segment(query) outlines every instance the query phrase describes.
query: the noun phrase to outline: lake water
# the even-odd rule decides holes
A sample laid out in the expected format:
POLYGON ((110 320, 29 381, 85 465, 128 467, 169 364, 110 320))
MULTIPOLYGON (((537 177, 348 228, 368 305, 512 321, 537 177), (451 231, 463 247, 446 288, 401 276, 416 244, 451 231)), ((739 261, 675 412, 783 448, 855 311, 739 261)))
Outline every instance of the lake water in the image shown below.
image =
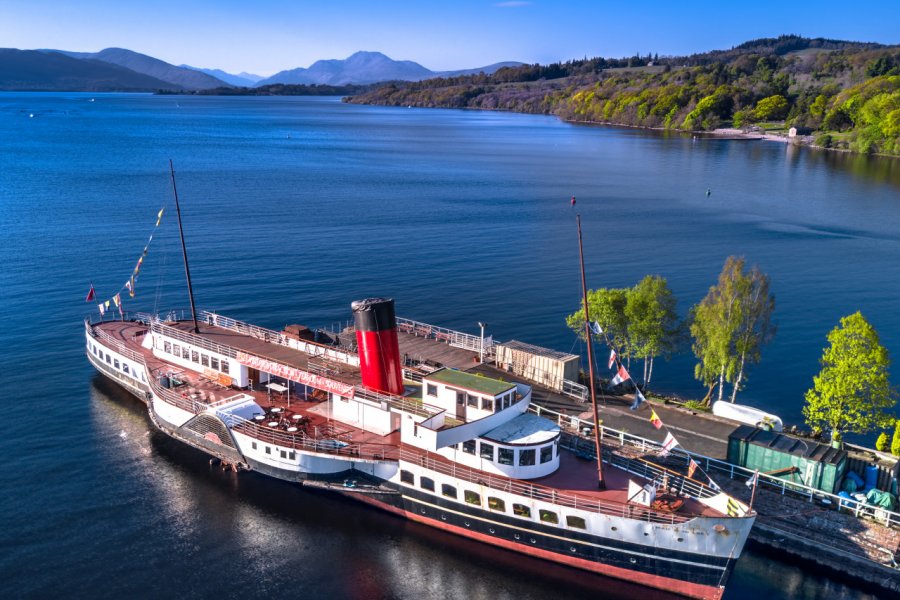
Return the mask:
MULTIPOLYGON (((589 287, 632 285, 649 272, 667 277, 684 312, 705 294, 729 254, 743 255, 771 276, 779 331, 738 398, 799 423, 803 392, 810 386, 827 333, 843 316, 862 309, 894 356, 900 355, 900 228, 900 162, 813 152, 773 143, 693 140, 626 130, 572 126, 547 117, 481 112, 347 106, 332 98, 219 98, 3 93, 0 97, 0 291, 4 420, 0 544, 0 572, 13 596, 115 597, 176 595, 180 597, 483 598, 585 597, 600 588, 608 598, 647 594, 452 538, 354 504, 247 474, 236 476, 210 469, 205 459, 154 432, 141 405, 94 374, 83 355, 82 319, 97 308, 82 301, 92 281, 101 301, 122 288, 152 230, 159 207, 168 206, 127 309, 152 311, 187 305, 167 161, 175 160, 197 305, 275 328, 291 323, 321 326, 348 320, 351 300, 376 295, 393 296, 400 315, 475 333, 480 320, 498 340, 517 339, 566 351, 582 351, 563 318, 578 307, 580 290, 574 212, 582 213, 589 287)), ((854 589, 750 550, 738 565, 726 598, 866 598, 854 589)), ((692 377, 693 357, 685 355, 655 366, 653 388, 689 397, 705 392, 692 377)))

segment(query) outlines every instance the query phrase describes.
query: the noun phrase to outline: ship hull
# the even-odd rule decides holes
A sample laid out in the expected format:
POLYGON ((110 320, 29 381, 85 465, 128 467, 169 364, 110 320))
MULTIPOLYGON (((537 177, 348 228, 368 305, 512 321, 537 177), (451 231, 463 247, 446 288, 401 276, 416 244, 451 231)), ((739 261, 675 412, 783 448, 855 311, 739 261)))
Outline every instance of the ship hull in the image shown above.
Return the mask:
POLYGON ((401 489, 401 494, 392 495, 351 492, 344 495, 403 518, 470 539, 541 559, 686 597, 708 600, 719 600, 724 592, 724 586, 736 559, 686 553, 661 552, 653 547, 620 542, 586 534, 571 537, 571 532, 562 532, 557 528, 543 527, 534 523, 523 525, 490 512, 419 495, 412 490, 401 489))

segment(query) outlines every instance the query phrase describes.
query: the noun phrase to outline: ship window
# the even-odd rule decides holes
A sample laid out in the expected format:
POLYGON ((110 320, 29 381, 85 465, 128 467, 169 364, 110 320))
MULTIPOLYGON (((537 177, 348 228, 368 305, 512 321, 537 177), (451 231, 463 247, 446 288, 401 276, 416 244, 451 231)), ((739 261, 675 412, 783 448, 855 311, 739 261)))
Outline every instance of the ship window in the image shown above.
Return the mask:
POLYGON ((172 352, 176 357, 181 356, 181 349, 179 344, 173 344, 172 348, 172 352))
POLYGON ((107 352, 105 359, 108 364, 112 364, 111 361, 111 355, 108 353, 107 352))
POLYGON ((141 371, 141 380, 144 382, 146 382, 146 380, 145 376, 144 371, 141 371))
POLYGON ((219 359, 215 357, 210 357, 210 364, 211 368, 215 370, 219 370, 219 359))
POLYGON ((447 484, 442 484, 442 495, 450 498, 457 499, 457 490, 454 486, 447 484))
POLYGON ((115 359, 114 362, 114 366, 117 370, 118 369, 120 368, 120 364, 118 359, 115 359))
POLYGON ((427 490, 431 491, 435 491, 435 484, 432 478, 425 477, 420 477, 420 487, 427 490))
POLYGON ((225 360, 224 359, 221 363, 221 371, 226 374, 229 373, 229 361, 225 360))
POLYGON ((267 454, 271 454, 271 448, 268 446, 266 446, 265 449, 265 453, 267 454))
POLYGON ((494 410, 494 403, 493 398, 483 398, 482 401, 482 408, 483 410, 492 411, 494 410))
POLYGON ((530 507, 522 504, 517 504, 513 503, 513 513, 517 516, 529 518, 531 517, 531 512, 530 507))
POLYGON ((288 458, 291 460, 295 460, 296 458, 296 452, 294 451, 290 451, 288 455, 288 458))
POLYGON ((191 350, 191 358, 192 362, 197 363, 199 363, 199 353, 196 351, 191 350))
POLYGON ((456 393, 456 401, 458 405, 464 405, 465 403, 466 394, 462 392, 458 391, 456 393))
POLYGON ((505 512, 505 501, 499 498, 495 497, 488 497, 488 509, 501 512, 505 512))
POLYGON ((281 458, 287 458, 287 453, 285 450, 281 450, 280 453, 281 458))
POLYGON ((546 463, 551 461, 553 457, 553 446, 551 445, 540 448, 540 460, 541 464, 546 463))
POLYGON ((172 346, 170 342, 166 341, 164 343, 164 351, 167 353, 171 354, 172 352, 172 346))
POLYGON ((475 492, 469 490, 465 490, 464 493, 465 502, 471 504, 481 506, 481 499, 479 494, 475 492))
POLYGON ((483 442, 480 442, 480 454, 481 458, 483 458, 494 461, 494 446, 483 442))
POLYGON ((498 451, 498 463, 505 465, 514 465, 514 450, 509 448, 504 448, 500 447, 498 451))
POLYGON ((427 396, 437 397, 437 386, 433 384, 427 384, 426 391, 427 396))
POLYGON ((122 368, 125 374, 130 374, 129 368, 128 364, 124 364, 123 362, 122 368))
POLYGON ((558 524, 559 522, 558 516, 556 512, 551 511, 541 509, 543 510, 539 510, 539 515, 542 522, 553 524, 558 524))
POLYGON ((190 352, 189 348, 185 346, 185 347, 182 348, 182 358, 186 360, 190 360, 190 352))
POLYGON ((209 356, 205 354, 201 354, 201 362, 202 366, 207 367, 209 367, 209 356))
POLYGON ((536 452, 535 449, 524 449, 519 451, 519 466, 533 466, 535 463, 536 452))
POLYGON ((401 482, 413 485, 415 480, 414 474, 412 472, 405 470, 401 470, 400 475, 401 482))
POLYGON ((467 404, 469 407, 478 408, 479 404, 479 398, 470 394, 467 394, 467 404))
POLYGON ((585 519, 581 517, 573 516, 570 515, 566 517, 566 523, 568 527, 582 529, 586 529, 586 523, 585 519))
POLYGON ((467 440, 462 443, 462 451, 472 455, 476 454, 476 440, 472 439, 473 440, 467 440))
POLYGON ((257 442, 253 441, 251 444, 252 449, 257 449, 257 442))

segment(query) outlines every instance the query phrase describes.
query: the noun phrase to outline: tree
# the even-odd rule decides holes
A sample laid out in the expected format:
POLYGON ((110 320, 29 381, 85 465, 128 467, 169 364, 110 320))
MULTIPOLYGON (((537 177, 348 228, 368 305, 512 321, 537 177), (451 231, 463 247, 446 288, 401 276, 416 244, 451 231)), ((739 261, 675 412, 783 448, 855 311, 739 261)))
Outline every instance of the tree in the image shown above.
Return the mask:
POLYGON ((816 429, 829 429, 833 441, 840 441, 844 432, 865 433, 875 428, 888 426, 893 418, 886 412, 896 404, 895 392, 891 387, 889 377, 890 360, 887 351, 880 343, 878 334, 859 311, 841 319, 840 324, 828 334, 827 339, 830 345, 825 348, 820 362, 822 369, 813 381, 814 386, 805 393, 806 405, 802 411, 808 425, 816 429))
POLYGON ((892 455, 900 457, 900 419, 895 420, 895 427, 891 443, 891 453, 892 455))
POLYGON ((644 360, 643 382, 647 385, 651 382, 654 357, 662 355, 668 357, 676 347, 681 331, 676 310, 676 300, 664 277, 648 275, 628 291, 626 304, 624 312, 626 320, 632 355, 644 360))
POLYGON ((761 121, 782 119, 787 113, 789 106, 787 100, 781 95, 774 95, 761 99, 757 104, 755 110, 755 117, 761 121))
POLYGON ((727 259, 716 285, 711 287, 701 302, 694 306, 691 312, 690 331, 694 341, 692 349, 699 361, 695 368, 695 377, 709 387, 705 402, 709 402, 714 388, 719 385, 718 400, 722 400, 723 390, 726 379, 731 381, 737 366, 734 348, 741 321, 738 298, 741 287, 743 260, 732 256, 727 259))
MULTIPOLYGON (((745 369, 748 364, 758 363, 761 357, 761 347, 769 342, 775 335, 776 327, 772 321, 772 317, 775 307, 774 295, 770 293, 770 279, 754 265, 745 277, 739 270, 738 285, 738 297, 740 321, 735 341, 735 349, 739 360, 730 402, 735 402, 737 392, 741 389, 745 376, 745 369)), ((743 259, 738 259, 739 264, 743 266, 743 259)))
MULTIPOLYGON (((623 358, 630 358, 630 348, 628 333, 627 319, 625 315, 625 309, 627 302, 628 290, 619 288, 603 288, 588 291, 588 304, 591 320, 600 324, 610 342, 614 344, 623 358)), ((567 325, 583 338, 585 334, 585 319, 583 306, 578 311, 566 317, 567 325)))
POLYGON ((882 452, 888 452, 890 445, 890 441, 887 432, 883 431, 877 438, 875 446, 877 451, 882 452))

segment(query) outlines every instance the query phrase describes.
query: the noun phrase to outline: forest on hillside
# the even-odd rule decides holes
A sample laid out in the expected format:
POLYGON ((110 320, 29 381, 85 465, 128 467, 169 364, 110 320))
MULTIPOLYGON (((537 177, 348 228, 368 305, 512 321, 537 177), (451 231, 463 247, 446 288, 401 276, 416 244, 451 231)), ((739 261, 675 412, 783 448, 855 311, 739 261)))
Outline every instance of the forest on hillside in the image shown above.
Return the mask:
POLYGON ((682 57, 637 56, 620 59, 594 58, 547 65, 528 65, 501 69, 494 73, 386 84, 345 99, 353 103, 404 106, 489 109, 555 115, 566 120, 690 131, 708 131, 723 127, 776 130, 797 127, 800 132, 813 134, 817 145, 870 153, 900 155, 900 47, 788 36, 750 41, 732 49, 682 57))

